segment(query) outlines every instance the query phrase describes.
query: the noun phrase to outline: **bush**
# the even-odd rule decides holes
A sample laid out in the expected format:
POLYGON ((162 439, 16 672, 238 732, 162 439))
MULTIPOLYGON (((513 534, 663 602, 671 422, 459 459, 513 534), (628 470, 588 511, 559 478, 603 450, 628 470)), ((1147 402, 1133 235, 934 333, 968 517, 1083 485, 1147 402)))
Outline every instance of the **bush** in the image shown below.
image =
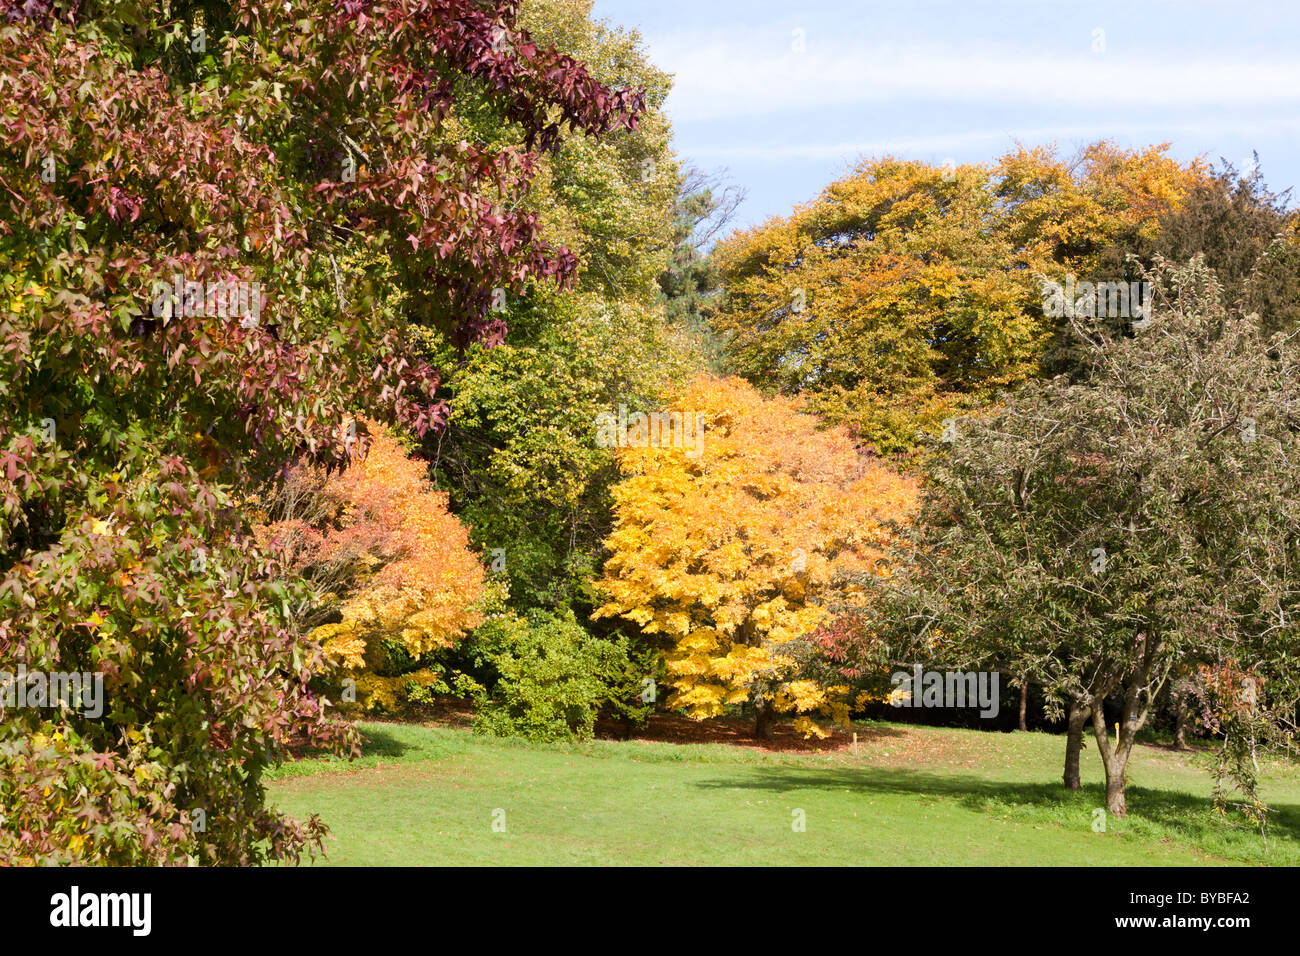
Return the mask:
POLYGON ((519 736, 534 740, 592 739, 597 715, 605 704, 613 704, 621 717, 644 720, 653 706, 636 707, 626 700, 630 673, 636 669, 638 656, 625 636, 610 640, 595 637, 580 626, 571 611, 552 614, 532 612, 526 618, 510 611, 490 619, 474 633, 482 656, 499 675, 491 691, 481 691, 475 730, 497 736, 519 736))

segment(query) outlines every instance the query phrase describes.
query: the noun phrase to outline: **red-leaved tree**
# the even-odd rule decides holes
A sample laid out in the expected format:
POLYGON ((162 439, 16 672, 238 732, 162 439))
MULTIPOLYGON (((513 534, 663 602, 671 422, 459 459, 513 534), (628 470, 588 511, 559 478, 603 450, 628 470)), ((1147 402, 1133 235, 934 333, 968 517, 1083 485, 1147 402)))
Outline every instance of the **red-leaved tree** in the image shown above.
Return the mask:
POLYGON ((296 460, 339 466, 358 448, 345 422, 360 413, 419 434, 443 422, 436 371, 416 359, 407 342, 412 325, 440 324, 463 342, 500 337, 493 297, 539 277, 565 282, 574 259, 542 242, 535 219, 518 211, 535 155, 572 130, 598 135, 635 124, 639 95, 601 87, 572 59, 538 48, 514 27, 514 4, 443 0, 175 3, 0 1, 0 404, 0 671, 84 674, 103 681, 102 714, 78 704, 9 706, 0 719, 0 862, 241 863, 296 857, 320 843, 322 824, 294 821, 264 806, 262 775, 291 737, 348 747, 355 743, 308 684, 324 665, 319 647, 296 630, 291 609, 304 595, 288 569, 252 541, 243 501, 296 460), (524 131, 528 148, 500 150, 464 139, 461 110, 488 111, 524 131), (387 257, 385 307, 364 294, 376 250, 387 257))

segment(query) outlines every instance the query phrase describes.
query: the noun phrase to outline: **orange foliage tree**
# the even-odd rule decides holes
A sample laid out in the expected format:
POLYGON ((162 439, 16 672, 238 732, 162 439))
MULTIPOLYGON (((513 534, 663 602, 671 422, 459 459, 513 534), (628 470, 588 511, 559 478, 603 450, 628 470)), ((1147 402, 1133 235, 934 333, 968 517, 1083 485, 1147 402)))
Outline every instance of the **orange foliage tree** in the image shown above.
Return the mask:
POLYGON ((447 494, 434 489, 427 477, 427 464, 408 453, 394 436, 381 426, 369 422, 365 449, 344 470, 330 474, 315 468, 295 468, 267 507, 269 521, 257 531, 263 542, 289 557, 294 569, 316 585, 316 604, 299 609, 299 617, 331 658, 353 673, 366 702, 394 707, 394 693, 403 682, 431 682, 432 675, 424 671, 393 677, 380 673, 392 667, 390 648, 397 647, 413 660, 452 644, 481 621, 480 603, 485 591, 485 574, 477 555, 470 549, 468 530, 447 508, 447 494))
POLYGON ((635 428, 617 454, 623 478, 614 488, 615 529, 609 539, 602 589, 609 599, 594 616, 622 616, 664 641, 670 707, 682 708, 698 719, 718 715, 734 704, 754 704, 757 736, 767 736, 775 713, 794 712, 801 732, 824 735, 811 716, 814 712, 847 721, 848 687, 821 679, 812 635, 828 618, 827 604, 849 572, 875 571, 893 519, 906 519, 917 496, 914 482, 859 454, 844 428, 819 430, 817 418, 801 413, 798 399, 765 399, 740 379, 700 377, 689 386, 674 409, 688 436, 695 423, 695 441, 676 441, 677 432, 659 429, 656 442, 635 428))

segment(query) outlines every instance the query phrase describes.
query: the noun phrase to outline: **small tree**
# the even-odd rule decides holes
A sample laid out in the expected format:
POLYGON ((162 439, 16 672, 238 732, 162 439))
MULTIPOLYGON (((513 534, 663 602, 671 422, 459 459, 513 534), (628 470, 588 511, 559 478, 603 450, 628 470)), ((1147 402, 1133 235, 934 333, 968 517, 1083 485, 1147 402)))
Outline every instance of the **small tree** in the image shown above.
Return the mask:
POLYGON ((523 616, 509 610, 492 616, 476 631, 473 639, 477 655, 496 672, 491 688, 471 687, 477 702, 476 730, 496 736, 517 736, 537 740, 592 739, 596 721, 602 710, 611 709, 629 725, 643 722, 652 708, 652 702, 638 707, 627 696, 629 672, 635 670, 638 656, 626 637, 607 640, 591 635, 568 610, 551 614, 534 610, 523 616))
POLYGON ((375 688, 386 701, 402 675, 383 672, 393 669, 384 645, 399 647, 403 661, 415 663, 432 652, 448 647, 480 622, 485 574, 477 556, 469 547, 469 531, 447 509, 447 495, 434 489, 427 477, 427 463, 409 453, 387 429, 370 422, 366 451, 339 473, 302 465, 292 471, 270 503, 277 520, 256 530, 267 548, 284 555, 291 568, 314 584, 314 593, 299 607, 299 616, 328 656, 353 671, 372 671, 363 686, 375 688))
POLYGON ((862 633, 902 635, 929 653, 1027 675, 1069 719, 1065 785, 1078 787, 1078 756, 1085 721, 1090 718, 1106 773, 1108 810, 1125 815, 1125 775, 1131 751, 1162 686, 1179 667, 1250 661, 1252 721, 1241 720, 1236 700, 1215 710, 1236 717, 1218 722, 1227 736, 1223 766, 1257 807, 1250 747, 1243 750, 1231 734, 1249 725, 1252 741, 1258 741, 1260 723, 1286 727, 1294 713, 1296 681, 1300 491, 1294 466, 1300 447, 1300 352, 1291 340, 1264 341, 1257 318, 1226 311, 1214 275, 1197 261, 1178 269, 1163 264, 1156 275, 1158 310, 1148 326, 1120 338, 1096 337, 1094 328, 1074 326, 1089 361, 1085 385, 1058 379, 1025 386, 988 413, 955 424, 934 459, 921 521, 898 554, 900 570, 889 582, 892 599, 862 633), (1119 736, 1109 735, 1103 705, 1114 697, 1120 702, 1119 736))

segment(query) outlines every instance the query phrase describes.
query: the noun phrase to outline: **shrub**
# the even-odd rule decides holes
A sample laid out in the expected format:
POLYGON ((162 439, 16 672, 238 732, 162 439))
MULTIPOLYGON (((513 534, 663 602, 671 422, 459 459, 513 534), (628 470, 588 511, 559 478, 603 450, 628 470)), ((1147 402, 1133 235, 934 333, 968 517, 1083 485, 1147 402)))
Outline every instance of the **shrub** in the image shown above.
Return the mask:
POLYGON ((603 706, 618 696, 623 717, 637 711, 620 695, 627 687, 629 670, 633 668, 635 655, 625 637, 608 640, 590 635, 568 611, 554 614, 534 612, 525 617, 511 611, 491 618, 474 634, 483 657, 499 675, 491 691, 481 690, 475 729, 496 736, 518 736, 536 740, 592 739, 595 721, 603 706))

